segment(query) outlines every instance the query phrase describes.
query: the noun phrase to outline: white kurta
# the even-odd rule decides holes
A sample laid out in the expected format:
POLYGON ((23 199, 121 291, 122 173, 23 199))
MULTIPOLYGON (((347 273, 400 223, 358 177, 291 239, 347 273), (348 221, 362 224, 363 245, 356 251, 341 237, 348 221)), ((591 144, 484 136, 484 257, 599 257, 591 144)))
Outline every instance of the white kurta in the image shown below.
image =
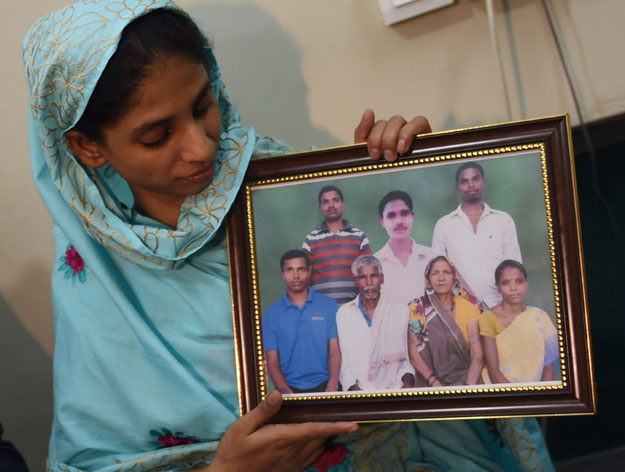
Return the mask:
POLYGON ((416 298, 424 295, 425 291, 425 269, 427 264, 435 255, 431 248, 417 243, 412 239, 412 243, 411 254, 405 267, 399 260, 398 260, 387 242, 375 255, 382 265, 384 279, 383 290, 386 295, 398 302, 407 304, 416 298))
POLYGON ((342 359, 339 379, 344 391, 356 383, 363 390, 398 389, 402 388, 402 377, 407 373, 414 374, 414 370, 408 359, 407 348, 407 333, 409 313, 407 305, 399 303, 382 293, 369 327, 359 306, 360 296, 340 307, 337 313, 337 325, 342 359))
POLYGON ((433 235, 432 250, 437 254, 445 255, 451 260, 474 293, 491 307, 497 305, 501 300, 501 296, 496 287, 495 283, 494 272, 498 264, 504 260, 511 259, 522 262, 520 249, 514 222, 510 215, 504 211, 494 210, 484 203, 484 210, 479 220, 475 232, 468 217, 462 210, 460 205, 452 212, 439 219, 435 226, 433 235))

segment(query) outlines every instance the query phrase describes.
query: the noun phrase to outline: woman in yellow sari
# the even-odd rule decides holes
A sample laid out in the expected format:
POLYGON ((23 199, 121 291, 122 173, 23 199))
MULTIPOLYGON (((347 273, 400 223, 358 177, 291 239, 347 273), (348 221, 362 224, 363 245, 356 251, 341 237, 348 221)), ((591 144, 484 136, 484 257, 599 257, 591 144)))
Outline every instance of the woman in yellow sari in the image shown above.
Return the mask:
POLYGON ((524 305, 524 299, 528 289, 527 271, 521 263, 513 260, 505 260, 496 267, 495 276, 496 285, 502 296, 502 302, 491 309, 483 313, 479 323, 486 364, 483 374, 485 381, 492 383, 513 383, 547 381, 556 379, 553 364, 558 356, 557 332, 549 316, 541 309, 524 305))

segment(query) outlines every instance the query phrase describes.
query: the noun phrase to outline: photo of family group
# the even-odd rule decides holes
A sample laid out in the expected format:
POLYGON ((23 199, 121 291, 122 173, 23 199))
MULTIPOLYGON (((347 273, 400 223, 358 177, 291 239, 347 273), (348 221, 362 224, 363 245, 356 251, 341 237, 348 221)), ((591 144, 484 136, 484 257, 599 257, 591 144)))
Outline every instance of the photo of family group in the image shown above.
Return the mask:
POLYGON ((561 361, 557 323, 547 205, 540 149, 499 154, 495 157, 460 159, 329 178, 311 179, 252 187, 252 206, 262 349, 259 353, 271 385, 286 395, 394 391, 458 388, 462 386, 559 385, 561 361))

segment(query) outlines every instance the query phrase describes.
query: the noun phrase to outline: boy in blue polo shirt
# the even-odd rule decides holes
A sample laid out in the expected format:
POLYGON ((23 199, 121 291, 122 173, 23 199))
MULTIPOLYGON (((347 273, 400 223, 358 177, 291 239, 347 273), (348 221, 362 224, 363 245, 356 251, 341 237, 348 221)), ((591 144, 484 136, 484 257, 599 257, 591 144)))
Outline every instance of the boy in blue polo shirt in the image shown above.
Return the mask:
POLYGON ((299 249, 294 249, 286 252, 280 259, 281 275, 287 287, 285 295, 265 311, 262 320, 262 336, 269 374, 276 388, 283 394, 291 393, 339 391, 338 379, 341 361, 336 322, 337 303, 331 298, 315 291, 310 285, 312 269, 308 253, 299 249))

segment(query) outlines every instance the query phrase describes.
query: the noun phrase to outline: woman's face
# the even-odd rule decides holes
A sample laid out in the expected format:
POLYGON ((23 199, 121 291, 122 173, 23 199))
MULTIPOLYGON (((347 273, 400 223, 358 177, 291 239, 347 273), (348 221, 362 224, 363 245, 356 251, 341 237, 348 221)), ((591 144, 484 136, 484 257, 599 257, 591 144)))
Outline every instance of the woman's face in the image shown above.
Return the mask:
POLYGON ((499 279, 497 283, 497 287, 505 302, 511 304, 518 304, 523 303, 525 297, 528 289, 528 282, 521 270, 515 267, 505 267, 501 272, 499 279))
POLYGON ((454 284, 454 277, 452 269, 449 263, 446 260, 442 259, 434 262, 430 269, 428 280, 435 293, 439 295, 443 294, 447 294, 451 292, 454 284))
POLYGON ((203 189, 212 179, 221 130, 221 114, 206 71, 202 65, 181 56, 171 56, 162 62, 157 63, 132 97, 132 107, 114 124, 103 129, 103 144, 98 144, 102 158, 107 162, 129 183, 136 201, 143 206, 175 202, 182 203, 186 197, 203 189))

